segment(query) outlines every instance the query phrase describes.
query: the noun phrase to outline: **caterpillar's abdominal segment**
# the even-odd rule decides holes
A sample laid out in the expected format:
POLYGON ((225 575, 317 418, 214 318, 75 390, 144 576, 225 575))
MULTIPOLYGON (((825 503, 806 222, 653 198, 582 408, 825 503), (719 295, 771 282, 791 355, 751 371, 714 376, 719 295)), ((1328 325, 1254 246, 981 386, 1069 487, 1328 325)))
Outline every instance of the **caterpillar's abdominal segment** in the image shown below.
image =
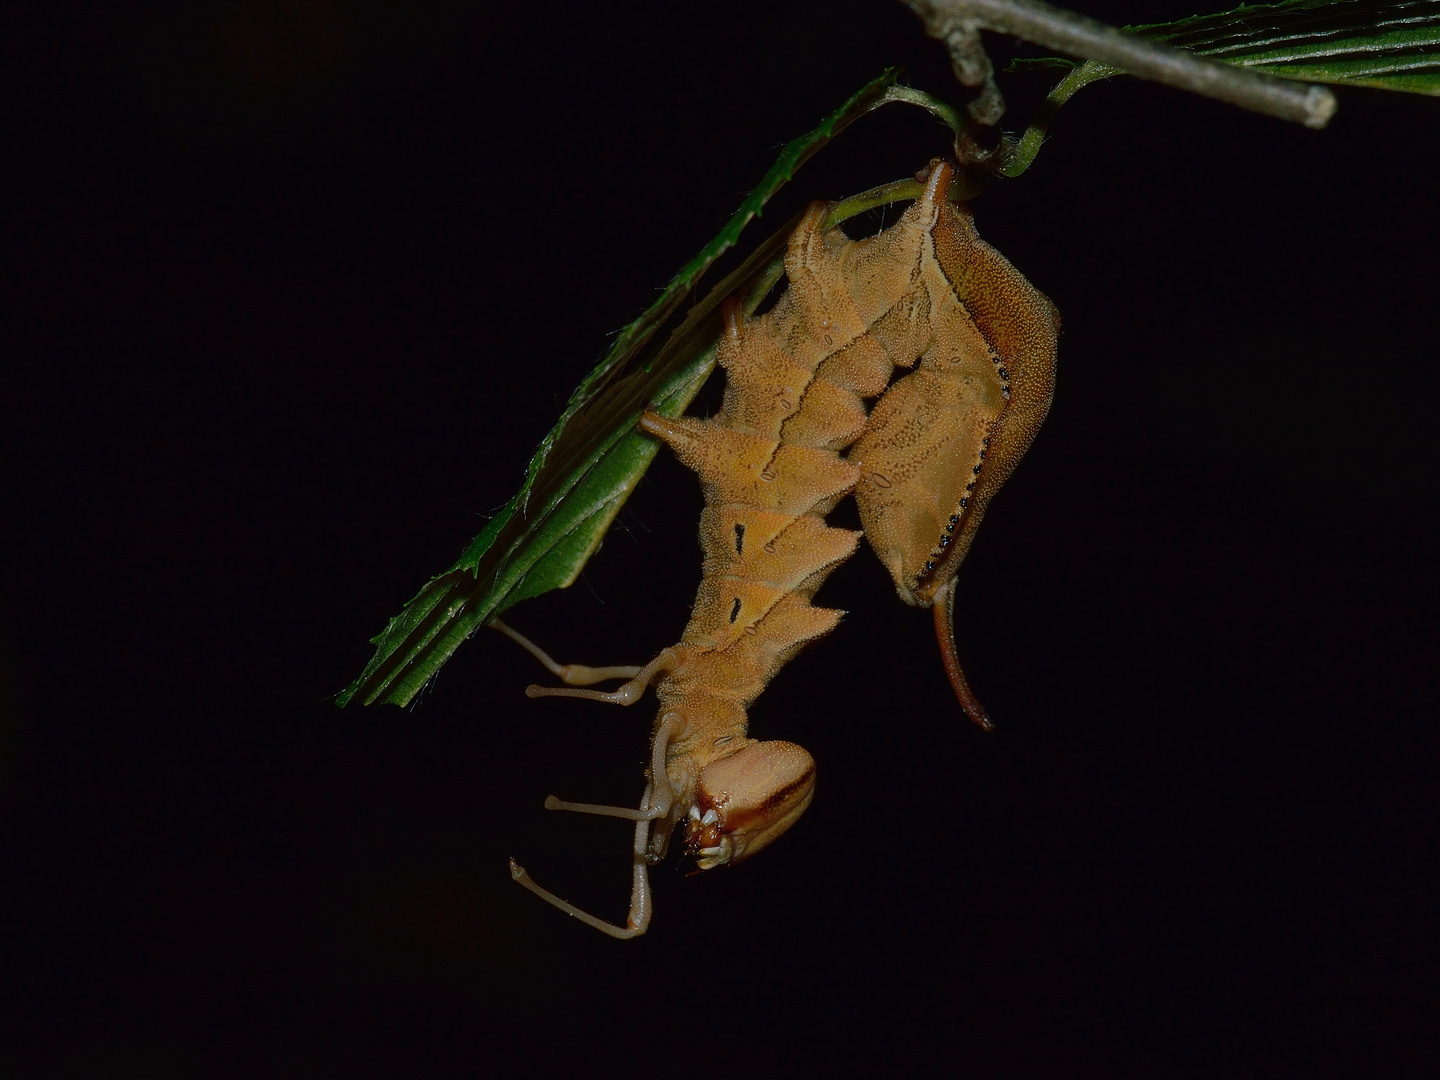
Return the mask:
POLYGON ((625 928, 587 915, 542 889, 512 862, 515 879, 561 909, 618 938, 644 933, 651 909, 645 866, 662 856, 673 828, 684 823, 686 847, 703 870, 738 861, 768 846, 800 817, 814 796, 815 763, 807 751, 792 743, 749 738, 747 709, 795 652, 832 631, 844 613, 810 602, 829 574, 855 551, 861 533, 829 526, 824 517, 847 493, 856 492, 866 533, 909 603, 930 604, 948 582, 935 567, 955 567, 1012 448, 1029 439, 1005 420, 1029 372, 972 318, 962 288, 983 288, 985 275, 967 277, 962 262, 976 242, 968 213, 945 202, 954 168, 939 162, 931 170, 923 193, 892 226, 870 238, 853 242, 838 229, 825 230, 826 205, 812 204, 790 239, 784 264, 789 286, 767 314, 746 319, 737 303, 726 303, 717 360, 728 376, 722 407, 713 420, 644 413, 638 424, 698 474, 706 503, 700 519, 703 578, 682 638, 642 669, 560 666, 507 628, 564 682, 579 686, 610 677, 630 678, 617 692, 530 687, 531 696, 554 694, 630 704, 653 682, 659 702, 646 795, 638 811, 553 802, 559 808, 624 816, 636 821, 631 911, 625 928), (886 391, 896 367, 916 368, 886 391), (868 417, 865 400, 885 394, 868 417))
POLYGON ((968 685, 955 653, 953 634, 954 579, 990 501, 1032 443, 1053 399, 1059 316, 1053 305, 993 248, 979 238, 968 207, 941 202, 920 269, 934 333, 915 370, 897 381, 876 405, 849 456, 863 474, 855 493, 866 537, 892 576, 901 599, 915 606, 936 606, 935 624, 947 673, 962 707, 977 724, 988 729, 992 723, 968 685))

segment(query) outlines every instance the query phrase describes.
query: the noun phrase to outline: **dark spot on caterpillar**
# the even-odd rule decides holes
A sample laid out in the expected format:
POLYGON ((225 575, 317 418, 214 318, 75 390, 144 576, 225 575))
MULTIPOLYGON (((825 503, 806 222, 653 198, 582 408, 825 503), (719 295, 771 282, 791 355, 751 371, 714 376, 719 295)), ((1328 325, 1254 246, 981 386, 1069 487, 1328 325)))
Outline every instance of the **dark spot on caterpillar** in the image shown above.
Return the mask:
POLYGON ((1004 367, 1000 367, 998 371, 999 376, 1003 379, 1008 379, 1008 372, 1004 367))
POLYGON ((968 506, 968 498, 962 498, 960 502, 961 507, 964 508, 968 506))
POLYGON ((977 464, 972 471, 976 474, 980 473, 981 467, 977 464))
POLYGON ((939 545, 942 549, 948 546, 952 538, 948 535, 943 535, 943 533, 939 539, 939 545))
POLYGON ((925 573, 929 573, 933 571, 934 567, 934 563, 932 559, 926 563, 925 568, 925 573))
POLYGON ((945 527, 947 533, 954 532, 958 518, 953 515, 945 527))
POLYGON ((891 487, 891 481, 879 472, 871 474, 871 479, 879 488, 887 489, 891 487))
POLYGON ((980 459, 983 461, 986 456, 986 451, 982 450, 979 455, 980 459))
POLYGON ((743 554, 743 541, 745 530, 745 526, 741 523, 737 522, 734 526, 735 542, 735 548, 737 556, 743 554))
POLYGON ((735 597, 729 619, 730 624, 734 624, 741 609, 742 603, 740 597, 735 597))
POLYGON ((972 490, 974 486, 974 482, 972 481, 966 485, 966 491, 972 490))

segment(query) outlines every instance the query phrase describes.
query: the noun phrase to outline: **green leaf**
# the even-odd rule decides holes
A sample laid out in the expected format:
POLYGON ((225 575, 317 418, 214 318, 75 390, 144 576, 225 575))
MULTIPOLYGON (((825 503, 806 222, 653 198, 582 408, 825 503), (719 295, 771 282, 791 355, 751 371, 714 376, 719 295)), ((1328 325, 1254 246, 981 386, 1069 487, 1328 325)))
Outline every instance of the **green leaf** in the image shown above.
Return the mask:
POLYGON ((1135 32, 1223 61, 1302 81, 1362 86, 1440 96, 1440 0, 1293 0, 1285 4, 1244 6, 1220 15, 1192 17, 1178 22, 1134 27, 1135 32))
MULTIPOLYGON (((1290 0, 1273 5, 1245 5, 1221 14, 1190 17, 1176 22, 1125 27, 1129 31, 1229 63, 1300 81, 1359 86, 1440 96, 1440 0, 1290 0)), ((1004 175, 1013 177, 1025 172, 1038 152, 1056 110, 1084 86, 1125 73, 1119 69, 1093 61, 1081 64, 1058 58, 1014 61, 1012 68, 1071 68, 1051 93, 1000 169, 1004 175)))
MULTIPOLYGON (((377 650, 357 680, 336 698, 341 707, 358 697, 366 705, 380 700, 406 706, 469 635, 517 602, 572 584, 653 458, 660 444, 634 431, 635 421, 647 406, 672 417, 683 412, 711 371, 722 322, 720 304, 736 294, 749 315, 783 273, 783 250, 799 216, 765 241, 692 310, 661 345, 651 343, 656 331, 672 317, 711 264, 736 242, 742 230, 805 162, 854 121, 885 104, 901 102, 927 109, 960 137, 964 123, 953 108, 918 91, 896 85, 897 72, 890 69, 862 89, 812 131, 784 146, 775 164, 715 238, 681 270, 646 312, 620 332, 612 348, 572 395, 563 414, 531 458, 521 488, 446 572, 430 580, 372 642, 377 650)), ((921 186, 913 180, 896 182, 835 205, 830 218, 832 225, 873 206, 917 197, 921 186)), ((956 199, 975 191, 951 191, 956 199)))

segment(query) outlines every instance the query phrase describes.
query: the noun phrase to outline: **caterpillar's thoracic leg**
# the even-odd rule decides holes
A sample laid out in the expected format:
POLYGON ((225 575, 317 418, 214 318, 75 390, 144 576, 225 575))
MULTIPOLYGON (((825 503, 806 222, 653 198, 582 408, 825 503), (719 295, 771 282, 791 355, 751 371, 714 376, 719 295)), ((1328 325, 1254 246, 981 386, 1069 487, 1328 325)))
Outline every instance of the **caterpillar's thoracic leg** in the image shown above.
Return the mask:
POLYGON ((548 810, 558 810, 618 818, 635 821, 650 820, 663 816, 663 812, 652 807, 648 808, 642 805, 641 809, 564 801, 552 795, 546 798, 543 806, 548 810))
MULTIPOLYGON (((622 927, 593 916, 536 884, 525 869, 511 857, 509 864, 513 880, 554 906, 594 928, 615 938, 628 939, 645 933, 652 914, 647 868, 652 854, 650 838, 651 821, 668 816, 677 799, 664 770, 669 741, 681 730, 682 722, 676 714, 668 714, 656 732, 652 748, 651 777, 638 810, 612 816, 634 816, 635 830, 632 852, 632 892, 626 926, 622 927)), ((551 807, 552 797, 546 801, 547 808, 573 809, 583 807, 588 812, 608 812, 619 808, 591 807, 586 804, 563 804, 551 807)))
POLYGON ((957 579, 951 578, 934 597, 933 610, 935 627, 942 658, 948 677, 959 702, 969 718, 984 730, 992 730, 994 725, 983 706, 969 686, 957 656, 954 633, 954 603, 957 579))
MULTIPOLYGON (((641 935, 647 929, 651 911, 645 850, 648 845, 650 818, 644 817, 636 821, 635 855, 632 870, 632 888, 630 909, 626 927, 621 927, 592 915, 559 897, 535 883, 526 870, 511 857, 509 863, 512 879, 530 891, 567 914, 608 935, 620 939, 627 939, 641 935)), ((647 809, 653 786, 648 784, 641 808, 642 813, 647 809)))
POLYGON ((576 664, 560 665, 534 643, 499 619, 491 619, 489 625, 512 639, 528 651, 554 675, 570 685, 584 686, 614 678, 630 679, 638 675, 643 668, 635 665, 621 665, 605 667, 592 667, 576 664))
MULTIPOLYGON (((582 698, 620 705, 631 705, 640 699, 651 681, 661 674, 675 669, 679 663, 679 657, 673 648, 666 648, 649 663, 640 669, 630 668, 623 670, 635 676, 612 692, 568 688, 544 687, 532 684, 526 688, 527 696, 533 698, 547 696, 582 698)), ((592 671, 602 671, 608 669, 588 669, 592 671)), ((602 677, 588 681, 597 681, 602 677)))

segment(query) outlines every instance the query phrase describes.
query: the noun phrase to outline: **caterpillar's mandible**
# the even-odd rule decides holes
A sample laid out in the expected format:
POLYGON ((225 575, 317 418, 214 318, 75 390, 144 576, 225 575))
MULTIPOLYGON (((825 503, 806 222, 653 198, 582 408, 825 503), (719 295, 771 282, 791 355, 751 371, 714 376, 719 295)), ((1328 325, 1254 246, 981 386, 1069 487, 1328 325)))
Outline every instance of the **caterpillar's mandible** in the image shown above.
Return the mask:
POLYGON ((747 735, 747 708, 793 654, 834 628, 843 612, 811 606, 811 598, 830 572, 853 553, 861 534, 828 526, 823 517, 848 493, 856 491, 866 532, 907 601, 950 612, 951 581, 985 503, 1025 449, 1048 405, 1053 373, 1055 323, 1052 306, 975 234, 968 211, 946 202, 954 168, 940 162, 932 168, 923 193, 895 224, 873 237, 853 242, 838 229, 823 231, 827 207, 813 203, 790 239, 785 265, 788 288, 768 314, 749 320, 730 302, 717 358, 728 377, 722 410, 713 420, 643 414, 639 427, 664 442, 700 477, 706 504, 700 524, 704 576, 683 638, 642 668, 561 666, 504 624, 495 622, 572 687, 626 677, 617 691, 530 687, 530 696, 562 695, 631 705, 653 680, 659 702, 647 788, 638 810, 547 800, 546 805, 634 820, 632 903, 625 928, 600 920, 538 887, 512 859, 514 879, 572 915, 616 938, 643 934, 651 914, 646 865, 662 856, 675 825, 686 824, 686 845, 702 870, 737 861, 764 848, 799 818, 813 797, 815 764, 805 749, 787 742, 758 742, 747 735), (886 390, 896 366, 916 369, 886 390), (863 399, 884 395, 868 418, 863 399))

